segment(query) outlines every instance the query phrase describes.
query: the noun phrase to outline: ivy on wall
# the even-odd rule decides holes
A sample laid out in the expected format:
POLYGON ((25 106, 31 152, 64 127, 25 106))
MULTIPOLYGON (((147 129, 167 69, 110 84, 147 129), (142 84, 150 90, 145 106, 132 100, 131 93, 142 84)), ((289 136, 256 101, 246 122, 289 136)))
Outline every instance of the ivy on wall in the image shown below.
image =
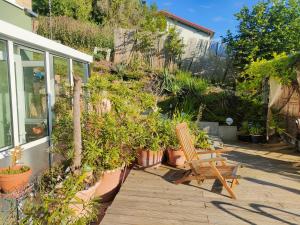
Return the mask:
POLYGON ((238 85, 238 93, 243 96, 247 96, 248 98, 252 98, 257 100, 260 99, 262 92, 264 79, 272 77, 278 80, 282 84, 286 85, 290 85, 294 81, 296 81, 296 75, 297 77, 296 68, 297 64, 300 60, 300 55, 299 53, 292 55, 288 55, 283 53, 281 54, 274 54, 274 59, 270 60, 263 59, 259 59, 251 63, 247 68, 242 74, 241 77, 242 81, 238 85))

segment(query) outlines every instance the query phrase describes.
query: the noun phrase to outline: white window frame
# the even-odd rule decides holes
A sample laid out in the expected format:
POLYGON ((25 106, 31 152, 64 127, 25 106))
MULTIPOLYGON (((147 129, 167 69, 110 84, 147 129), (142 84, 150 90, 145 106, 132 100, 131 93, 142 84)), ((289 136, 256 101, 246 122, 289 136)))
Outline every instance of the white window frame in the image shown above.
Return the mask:
POLYGON ((8 151, 16 146, 20 145, 17 102, 17 95, 15 71, 16 71, 14 59, 14 44, 17 44, 32 51, 43 53, 45 57, 45 66, 46 88, 48 112, 48 136, 39 139, 31 142, 27 143, 21 145, 24 150, 28 149, 47 142, 50 144, 50 140, 52 128, 52 109, 51 105, 53 94, 51 91, 51 87, 50 78, 53 62, 51 63, 50 55, 67 59, 70 85, 73 86, 73 60, 87 64, 87 72, 86 76, 88 77, 89 69, 89 64, 93 61, 93 57, 64 45, 61 44, 43 37, 23 29, 16 26, 0 20, 0 39, 6 41, 7 45, 8 63, 9 79, 12 116, 12 141, 13 139, 12 147, 10 146, 0 149, 0 159, 4 156, 8 155, 8 151))

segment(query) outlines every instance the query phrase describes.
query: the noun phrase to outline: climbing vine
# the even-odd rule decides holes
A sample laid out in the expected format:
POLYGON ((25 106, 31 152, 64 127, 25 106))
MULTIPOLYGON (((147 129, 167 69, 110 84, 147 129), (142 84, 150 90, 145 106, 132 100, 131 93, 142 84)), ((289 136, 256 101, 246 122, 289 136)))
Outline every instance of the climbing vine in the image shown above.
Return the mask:
POLYGON ((288 55, 284 53, 280 54, 274 54, 274 59, 270 60, 262 59, 257 60, 251 63, 246 70, 242 73, 241 77, 241 81, 238 85, 238 90, 239 94, 243 96, 247 96, 251 98, 259 98, 262 93, 264 80, 272 77, 278 80, 281 84, 288 85, 295 85, 296 77, 297 76, 296 69, 297 64, 300 60, 300 54, 288 55))

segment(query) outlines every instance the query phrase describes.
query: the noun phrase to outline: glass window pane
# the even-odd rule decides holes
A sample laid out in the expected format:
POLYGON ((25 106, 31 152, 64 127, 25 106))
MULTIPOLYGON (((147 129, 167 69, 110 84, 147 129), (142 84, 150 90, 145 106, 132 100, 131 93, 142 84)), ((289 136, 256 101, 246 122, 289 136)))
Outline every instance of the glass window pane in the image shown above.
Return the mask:
POLYGON ((27 143, 39 139, 48 135, 48 116, 47 105, 46 84, 44 54, 18 45, 14 46, 15 55, 14 55, 16 71, 16 86, 17 90, 19 134, 20 144, 27 143))
POLYGON ((6 42, 0 40, 0 149, 4 147, 7 147, 12 145, 12 127, 11 113, 10 92, 9 83, 8 62, 7 58, 8 56, 7 51, 7 47, 6 42))
POLYGON ((82 78, 83 82, 86 82, 87 81, 88 67, 86 63, 79 62, 77 61, 73 61, 73 76, 78 76, 82 78))
POLYGON ((70 89, 68 62, 68 60, 67 59, 55 56, 51 56, 52 66, 51 74, 50 78, 51 82, 51 92, 55 94, 53 99, 52 101, 53 105, 55 102, 55 98, 65 96, 70 89))

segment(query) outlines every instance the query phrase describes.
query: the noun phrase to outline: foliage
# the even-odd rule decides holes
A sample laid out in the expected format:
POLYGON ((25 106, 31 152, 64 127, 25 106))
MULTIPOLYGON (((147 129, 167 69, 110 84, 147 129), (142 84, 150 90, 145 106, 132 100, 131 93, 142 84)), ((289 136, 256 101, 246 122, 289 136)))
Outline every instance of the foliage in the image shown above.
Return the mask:
POLYGON ((73 158, 74 151, 73 150, 73 127, 72 110, 70 101, 71 101, 70 97, 66 96, 64 96, 64 97, 56 99, 56 102, 53 110, 55 114, 55 115, 52 132, 53 149, 52 151, 56 153, 58 153, 62 156, 67 160, 73 158))
POLYGON ((269 0, 267 1, 260 1, 250 9, 247 6, 243 7, 239 13, 235 14, 235 16, 239 23, 237 34, 235 35, 228 31, 227 35, 223 40, 227 45, 230 56, 234 59, 234 63, 237 69, 242 70, 252 61, 262 58, 268 60, 273 58, 273 53, 277 53, 279 54, 285 52, 290 53, 299 51, 300 29, 300 4, 299 0, 269 0))
MULTIPOLYGON (((96 25, 86 21, 85 22, 73 19, 68 17, 62 16, 52 17, 52 35, 53 39, 58 40, 63 44, 67 45, 74 48, 89 52, 89 53, 93 51, 94 47, 104 47, 113 48, 113 39, 112 35, 104 31, 96 25)), ((39 34, 48 38, 51 37, 51 30, 49 24, 49 17, 39 17, 39 21, 38 34, 39 34)))
POLYGON ((78 191, 83 190, 84 180, 86 178, 86 174, 78 176, 70 176, 65 179, 62 183, 62 187, 53 189, 49 193, 41 192, 39 198, 35 198, 34 200, 30 201, 25 204, 24 211, 25 217, 20 224, 31 224, 35 225, 44 224, 54 225, 59 224, 68 224, 72 225, 87 224, 96 218, 97 214, 96 207, 97 205, 95 201, 85 202, 75 196, 78 191), (70 206, 73 204, 83 204, 83 209, 87 211, 88 213, 77 215, 70 206))
POLYGON ((174 73, 176 74, 171 74, 168 70, 164 70, 164 72, 162 76, 162 80, 161 89, 173 94, 174 95, 182 94, 183 95, 192 95, 201 96, 207 89, 209 85, 207 81, 203 79, 194 76, 189 72, 185 71, 181 71, 179 70, 174 73))
POLYGON ((14 169, 10 167, 8 169, 2 170, 1 169, 0 174, 5 175, 19 174, 24 173, 30 170, 31 169, 27 166, 22 166, 22 167, 18 169, 14 169))
POLYGON ((276 79, 281 83, 286 85, 291 84, 292 81, 296 80, 296 63, 299 62, 299 53, 292 56, 289 56, 284 53, 280 54, 281 55, 274 54, 274 59, 270 60, 263 59, 259 59, 251 63, 244 73, 242 73, 241 78, 243 78, 243 81, 239 83, 238 88, 239 94, 246 96, 249 98, 260 100, 263 88, 263 83, 264 79, 272 77, 276 79))
POLYGON ((264 129, 260 124, 256 123, 257 124, 253 124, 249 129, 250 136, 251 135, 262 135, 264 131, 264 129))
POLYGON ((89 94, 88 102, 89 106, 89 111, 84 114, 84 120, 85 128, 83 132, 83 150, 84 154, 83 161, 98 170, 114 169, 124 164, 130 164, 133 160, 136 153, 132 150, 142 147, 151 145, 153 149, 159 144, 157 123, 159 121, 153 112, 156 105, 155 97, 149 93, 143 92, 143 84, 139 81, 125 81, 117 79, 117 77, 110 75, 106 75, 98 76, 94 74, 89 80, 87 87, 89 94), (101 101, 106 99, 111 101, 112 105, 110 113, 104 114, 97 112, 97 107, 101 101), (157 139, 151 143, 151 138, 157 139))
POLYGON ((211 148, 211 144, 210 143, 209 138, 206 132, 202 130, 197 129, 197 133, 195 135, 195 147, 201 149, 209 149, 211 148))
POLYGON ((268 122, 268 129, 273 130, 275 134, 281 134, 286 131, 284 130, 286 129, 282 128, 283 125, 281 121, 282 121, 282 118, 280 118, 280 115, 278 115, 274 114, 268 122))
POLYGON ((248 135, 249 133, 249 122, 247 121, 243 121, 241 125, 240 132, 240 133, 244 135, 248 135))
POLYGON ((95 0, 93 5, 93 9, 92 16, 94 21, 99 24, 103 24, 110 27, 115 28, 115 27, 132 28, 137 26, 142 18, 144 14, 147 9, 147 5, 142 5, 140 1, 138 0, 95 0))
POLYGON ((135 48, 139 51, 143 53, 146 53, 150 51, 154 48, 155 41, 165 32, 166 28, 166 18, 157 11, 157 7, 154 5, 152 5, 148 8, 144 8, 144 14, 140 21, 139 20, 139 25, 135 35, 135 41, 136 45, 135 48))
POLYGON ((195 146, 196 148, 209 149, 210 145, 209 140, 207 135, 204 131, 200 130, 197 124, 192 120, 192 116, 189 114, 184 113, 177 110, 176 110, 172 117, 170 118, 165 118, 162 123, 160 134, 162 145, 166 149, 178 150, 180 146, 176 134, 176 125, 183 122, 187 123, 190 129, 191 134, 194 139, 195 146))
MULTIPOLYGON (((75 19, 82 20, 86 20, 90 19, 91 14, 92 10, 92 0, 52 0, 51 3, 51 11, 52 15, 57 16, 65 16, 72 17, 75 19)), ((32 4, 33 10, 41 15, 45 16, 49 15, 49 1, 47 0, 33 0, 32 4)))
POLYGON ((184 52, 184 48, 185 46, 182 39, 179 34, 175 27, 172 27, 168 29, 168 33, 166 39, 164 47, 166 51, 167 55, 167 57, 171 62, 175 62, 176 60, 180 58, 180 57, 184 52))

